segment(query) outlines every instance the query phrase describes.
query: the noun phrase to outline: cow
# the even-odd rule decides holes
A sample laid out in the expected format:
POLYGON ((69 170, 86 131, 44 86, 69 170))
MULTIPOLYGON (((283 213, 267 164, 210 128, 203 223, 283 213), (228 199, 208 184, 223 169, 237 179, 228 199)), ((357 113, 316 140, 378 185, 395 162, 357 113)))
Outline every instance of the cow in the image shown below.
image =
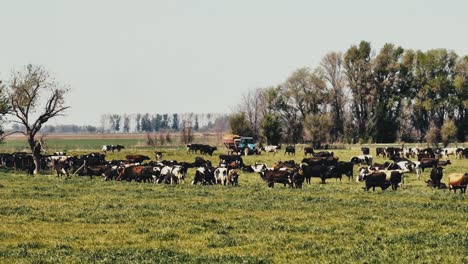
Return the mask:
POLYGON ((149 160, 151 159, 147 156, 143 155, 126 155, 125 157, 127 161, 129 161, 131 163, 141 163, 145 160, 149 160))
POLYGON ((238 185, 239 172, 238 174, 237 170, 229 170, 227 177, 227 182, 228 186, 229 184, 233 186, 238 186, 239 184, 238 185))
POLYGON ((277 152, 278 148, 278 146, 274 145, 269 145, 267 146, 262 147, 261 146, 260 151, 264 151, 265 153, 269 153, 271 152, 274 156, 277 152))
POLYGON ((383 158, 384 156, 385 158, 386 154, 385 148, 376 148, 376 156, 379 157, 382 155, 383 158))
POLYGON ((213 152, 217 150, 217 147, 215 147, 207 145, 201 145, 200 148, 200 153, 204 155, 208 155, 212 156, 213 154, 213 152))
POLYGON ((158 159, 158 161, 162 159, 163 155, 163 154, 164 153, 155 151, 155 157, 157 161, 158 159))
POLYGON ((325 184, 325 179, 332 178, 336 178, 337 181, 339 179, 341 183, 342 175, 343 173, 335 166, 329 166, 331 167, 326 167, 326 171, 324 176, 322 179, 322 183, 325 184))
POLYGON ((385 162, 382 164, 378 163, 374 163, 371 167, 371 169, 376 170, 383 170, 388 168, 390 164, 389 162, 385 162))
POLYGON ((66 175, 67 177, 69 176, 69 172, 68 172, 72 165, 70 160, 69 157, 63 156, 58 156, 58 158, 54 159, 52 159, 53 163, 54 170, 56 171, 57 175, 57 177, 60 177, 66 175))
POLYGON ((323 165, 318 165, 310 166, 306 164, 301 164, 300 167, 300 169, 302 169, 304 173, 304 177, 305 177, 307 183, 310 184, 311 182, 311 177, 317 177, 322 179, 322 183, 325 183, 325 175, 327 171, 327 167, 323 165))
POLYGON ((318 152, 312 155, 315 157, 326 158, 333 157, 334 155, 334 153, 329 151, 320 151, 322 152, 318 152))
POLYGON ((362 147, 361 150, 364 156, 365 155, 370 155, 370 149, 367 147, 362 147))
POLYGON ((214 171, 215 183, 218 184, 226 185, 227 183, 227 181, 228 169, 226 168, 219 167, 221 168, 218 168, 214 171))
POLYGON ((468 173, 453 173, 448 176, 448 184, 449 192, 453 191, 452 190, 456 193, 456 190, 459 189, 461 190, 461 193, 466 193, 467 186, 468 182, 468 173))
POLYGON ((420 166, 423 172, 425 168, 436 167, 437 167, 439 160, 434 158, 422 158, 420 162, 420 166))
POLYGON ((304 150, 304 156, 307 156, 309 153, 312 157, 314 154, 314 149, 311 147, 305 147, 304 150))
POLYGON ((197 168, 194 178, 193 182, 192 180, 192 185, 194 185, 198 183, 200 183, 203 185, 211 185, 215 184, 214 170, 215 169, 207 166, 205 167, 203 167, 197 168))
POLYGON ((260 173, 262 171, 267 169, 268 168, 267 164, 262 163, 258 163, 256 162, 255 164, 251 166, 251 167, 254 173, 255 172, 260 173))
POLYGON ((305 179, 303 170, 301 169, 297 170, 299 171, 294 172, 291 178, 291 182, 293 186, 293 188, 302 189, 302 186, 305 179))
POLYGON ((261 178, 266 182, 269 188, 274 188, 274 184, 276 183, 280 183, 284 184, 284 186, 288 185, 292 188, 291 179, 291 171, 287 170, 265 170, 259 173, 261 178))
POLYGON ((122 149, 126 148, 122 145, 103 145, 102 150, 105 153, 107 153, 107 151, 112 151, 113 153, 116 149, 119 153, 122 149))
POLYGON ((117 145, 113 148, 115 149, 119 152, 123 149, 124 149, 126 148, 122 145, 117 145))
POLYGON ((396 191, 403 178, 403 174, 399 171, 370 171, 365 168, 361 168, 359 178, 360 181, 365 181, 365 187, 362 188, 367 191, 371 188, 375 191, 375 187, 380 187, 383 191, 391 186, 392 190, 396 191))
POLYGON ((400 157, 400 153, 402 153, 402 149, 401 148, 391 147, 387 147, 385 150, 386 156, 387 158, 400 157))
POLYGON ((386 180, 387 177, 385 173, 376 171, 378 172, 372 172, 363 176, 362 175, 362 180, 365 181, 365 187, 362 188, 367 191, 371 188, 375 191, 375 187, 379 187, 383 190, 387 189, 391 185, 389 181, 386 180))
POLYGON ((145 182, 149 182, 151 178, 152 168, 150 167, 138 165, 131 165, 131 166, 119 168, 119 173, 117 177, 116 176, 116 180, 123 180, 130 181, 134 180, 138 182, 144 181, 145 182))
POLYGON ((373 157, 370 155, 359 155, 361 156, 356 156, 351 158, 350 162, 353 162, 355 164, 359 164, 372 165, 373 161, 373 157))
POLYGON ((430 176, 432 185, 434 188, 436 187, 440 189, 441 185, 441 180, 443 176, 443 168, 441 167, 434 167, 431 171, 431 172, 430 176))
POLYGON ((211 167, 212 165, 211 161, 207 160, 203 159, 205 158, 200 157, 196 157, 194 162, 192 163, 193 167, 204 167, 206 166, 211 167))
POLYGON ((350 180, 353 178, 353 171, 354 163, 350 162, 339 161, 335 166, 339 174, 340 173, 342 176, 343 174, 345 175, 349 178, 347 179, 350 180))
POLYGON ((456 155, 457 151, 457 148, 446 148, 442 150, 442 154, 444 155, 446 159, 448 159, 450 155, 456 155))
POLYGON ((443 161, 439 160, 438 163, 439 166, 444 166, 451 165, 452 164, 450 160, 447 160, 443 161))
POLYGON ((456 158, 459 159, 463 159, 464 157, 464 149, 462 148, 457 148, 456 153, 456 158))
POLYGON ((311 158, 307 158, 303 159, 301 163, 306 163, 311 166, 317 165, 332 166, 337 164, 338 160, 338 158, 331 157, 325 158, 317 157, 313 157, 311 158))
POLYGON ((234 162, 238 163, 241 167, 244 166, 243 160, 241 156, 235 155, 219 155, 220 162, 218 163, 221 164, 232 164, 230 163, 234 162))
POLYGON ((283 161, 285 162, 280 161, 276 163, 273 167, 276 168, 288 168, 292 169, 292 168, 296 167, 296 164, 294 160, 289 160, 287 161, 283 161))
POLYGON ((284 155, 286 155, 286 154, 295 156, 295 147, 293 146, 288 146, 285 148, 285 152, 284 155))

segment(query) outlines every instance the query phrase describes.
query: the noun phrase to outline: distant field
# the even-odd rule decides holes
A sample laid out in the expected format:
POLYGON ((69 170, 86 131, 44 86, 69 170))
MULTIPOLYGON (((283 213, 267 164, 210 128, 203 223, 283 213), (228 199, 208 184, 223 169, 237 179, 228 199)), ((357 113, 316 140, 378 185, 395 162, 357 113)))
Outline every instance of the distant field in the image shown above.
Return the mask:
MULTIPOLYGON (((345 262, 368 263, 408 263, 412 262, 435 263, 468 263, 468 203, 466 195, 450 194, 445 190, 436 190, 426 187, 424 181, 429 178, 429 171, 425 172, 422 180, 416 180, 414 175, 409 174, 404 188, 397 191, 363 192, 363 184, 345 179, 340 183, 330 179, 324 186, 316 179, 300 191, 277 185, 269 190, 257 174, 240 174, 240 187, 208 186, 193 186, 189 184, 195 172, 190 169, 188 182, 177 186, 157 185, 131 182, 105 182, 100 178, 76 177, 58 179, 54 176, 29 176, 0 172, 0 193, 2 201, 0 205, 0 263, 89 263, 181 263, 341 263, 345 262)), ((293 159, 299 162, 304 156, 286 157, 282 154, 270 155, 245 157, 245 163, 250 164, 260 161, 272 164, 280 160, 293 159)), ((163 150, 166 159, 193 161, 195 157, 182 149, 167 148, 163 150)), ((453 160, 453 165, 447 167, 446 173, 468 171, 468 160, 453 160)), ((360 153, 354 146, 352 150, 337 150, 336 154, 342 161, 360 153)), ((109 154, 108 159, 121 158, 135 150, 126 150, 120 153, 109 154)), ((152 155, 152 149, 138 149, 138 153, 152 155)), ((217 164, 218 159, 215 155, 211 160, 217 164)), ((58 140, 56 144, 68 144, 58 140)))
MULTIPOLYGON (((118 144, 123 145, 128 149, 134 149, 132 150, 150 148, 146 146, 147 134, 67 134, 53 134, 45 136, 46 142, 45 148, 50 152, 59 151, 71 151, 75 150, 79 151, 83 150, 100 151, 103 145, 114 145, 118 144)), ((0 146, 0 151, 3 152, 24 151, 28 151, 28 146, 24 136, 20 135, 15 135, 7 138, 0 146)), ((216 145, 219 143, 214 134, 195 134, 195 142, 201 142, 216 145)), ((162 147, 164 148, 181 146, 179 134, 171 134, 171 142, 166 141, 162 147)), ((150 135, 154 138, 154 133, 150 135)), ((159 138, 158 134, 155 138, 159 138)))

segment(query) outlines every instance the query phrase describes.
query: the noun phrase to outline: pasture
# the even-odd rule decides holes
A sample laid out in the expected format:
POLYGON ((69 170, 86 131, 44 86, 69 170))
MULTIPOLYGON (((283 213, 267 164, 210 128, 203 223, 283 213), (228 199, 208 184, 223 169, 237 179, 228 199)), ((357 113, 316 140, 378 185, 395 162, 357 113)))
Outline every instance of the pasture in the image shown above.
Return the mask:
MULTIPOLYGON (((5 171, 0 173, 0 263, 55 263, 59 262, 132 263, 322 263, 334 262, 385 263, 391 262, 468 263, 468 197, 426 187, 425 181, 429 179, 430 170, 425 171, 420 181, 412 174, 407 174, 404 188, 394 192, 389 189, 366 192, 362 190, 363 184, 343 178, 342 183, 329 178, 326 184, 319 184, 320 180, 315 178, 301 190, 275 185, 275 189, 268 189, 257 173, 241 173, 238 187, 216 186, 191 186, 190 182, 195 170, 190 168, 188 180, 180 185, 156 185, 147 183, 104 181, 100 178, 78 177, 60 178, 50 175, 28 176, 5 171)), ((283 150, 277 155, 248 156, 243 159, 246 164, 262 161, 270 165, 277 161, 292 159, 299 162, 304 156, 299 150, 294 157, 284 157, 283 150)), ((66 149, 71 154, 80 154, 100 149, 72 146, 86 146, 86 141, 65 140, 55 144, 56 150, 66 149)), ((197 155, 189 154, 182 148, 164 148, 164 159, 192 162, 197 155)), ((119 153, 108 153, 107 160, 122 158, 127 154, 136 153, 154 157, 150 149, 133 146, 119 153)), ((448 172, 468 172, 468 160, 451 159, 453 164, 447 167, 442 181, 446 182, 448 172)), ((334 151, 341 161, 361 153, 357 145, 352 149, 334 151)), ((210 159, 215 165, 218 161, 217 155, 226 152, 220 147, 210 159)), ((384 162, 384 158, 377 158, 375 162, 384 162)), ((2 151, 8 150, 8 146, 3 144, 2 151)), ((114 144, 126 143, 113 140, 114 144)), ((354 175, 358 175, 356 165, 354 175)), ((370 154, 375 155, 373 147, 370 154)))

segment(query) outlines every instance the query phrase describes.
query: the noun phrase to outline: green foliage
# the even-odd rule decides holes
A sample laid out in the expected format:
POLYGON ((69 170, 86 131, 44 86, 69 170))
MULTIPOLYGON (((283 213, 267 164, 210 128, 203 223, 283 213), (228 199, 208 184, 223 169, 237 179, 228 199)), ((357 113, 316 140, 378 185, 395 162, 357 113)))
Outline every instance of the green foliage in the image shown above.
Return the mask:
POLYGON ((440 131, 442 141, 445 147, 456 140, 457 132, 457 128, 453 120, 446 120, 443 125, 440 131))
POLYGON ((330 131, 332 127, 330 117, 326 114, 319 114, 315 115, 310 115, 306 117, 305 124, 305 130, 307 135, 306 138, 314 144, 322 143, 325 142, 329 142, 330 136, 330 131))
POLYGON ((266 139, 268 144, 271 145, 277 145, 280 143, 281 137, 281 125, 280 121, 278 117, 274 115, 268 115, 264 117, 262 124, 262 126, 263 134, 266 139))
POLYGON ((439 142, 441 141, 441 132, 439 128, 435 125, 435 122, 432 122, 427 133, 426 134, 426 139, 427 143, 431 144, 435 147, 437 147, 439 142))
POLYGON ((253 132, 248 122, 244 113, 238 113, 230 116, 229 121, 230 126, 231 130, 232 133, 235 134, 243 136, 253 136, 253 132))

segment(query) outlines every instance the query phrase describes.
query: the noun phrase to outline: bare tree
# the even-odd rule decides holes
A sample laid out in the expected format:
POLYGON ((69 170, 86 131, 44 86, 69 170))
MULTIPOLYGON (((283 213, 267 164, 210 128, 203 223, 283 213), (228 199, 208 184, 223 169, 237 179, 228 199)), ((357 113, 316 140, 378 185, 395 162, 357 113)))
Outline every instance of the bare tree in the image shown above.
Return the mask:
POLYGON ((332 136, 336 139, 338 135, 343 135, 344 131, 344 108, 346 103, 346 99, 344 89, 346 84, 343 63, 343 54, 338 52, 330 52, 323 57, 320 65, 323 76, 327 82, 328 96, 328 100, 331 107, 332 127, 332 136))
POLYGON ((245 113, 246 118, 255 137, 259 137, 260 133, 260 129, 262 118, 263 120, 261 107, 262 105, 263 94, 262 96, 263 90, 261 89, 256 89, 254 90, 250 90, 245 94, 242 95, 241 102, 239 105, 239 111, 245 113))
POLYGON ((46 123, 52 118, 63 115, 64 111, 69 108, 65 103, 64 98, 68 90, 57 83, 43 67, 39 66, 27 65, 23 72, 14 72, 9 87, 9 93, 13 115, 17 120, 14 121, 25 126, 25 131, 20 132, 26 136, 28 143, 33 155, 33 159, 35 167, 34 174, 38 173, 40 155, 42 148, 40 140, 36 140, 36 136, 43 126, 46 123), (40 111, 42 101, 45 101, 44 109, 40 111))

